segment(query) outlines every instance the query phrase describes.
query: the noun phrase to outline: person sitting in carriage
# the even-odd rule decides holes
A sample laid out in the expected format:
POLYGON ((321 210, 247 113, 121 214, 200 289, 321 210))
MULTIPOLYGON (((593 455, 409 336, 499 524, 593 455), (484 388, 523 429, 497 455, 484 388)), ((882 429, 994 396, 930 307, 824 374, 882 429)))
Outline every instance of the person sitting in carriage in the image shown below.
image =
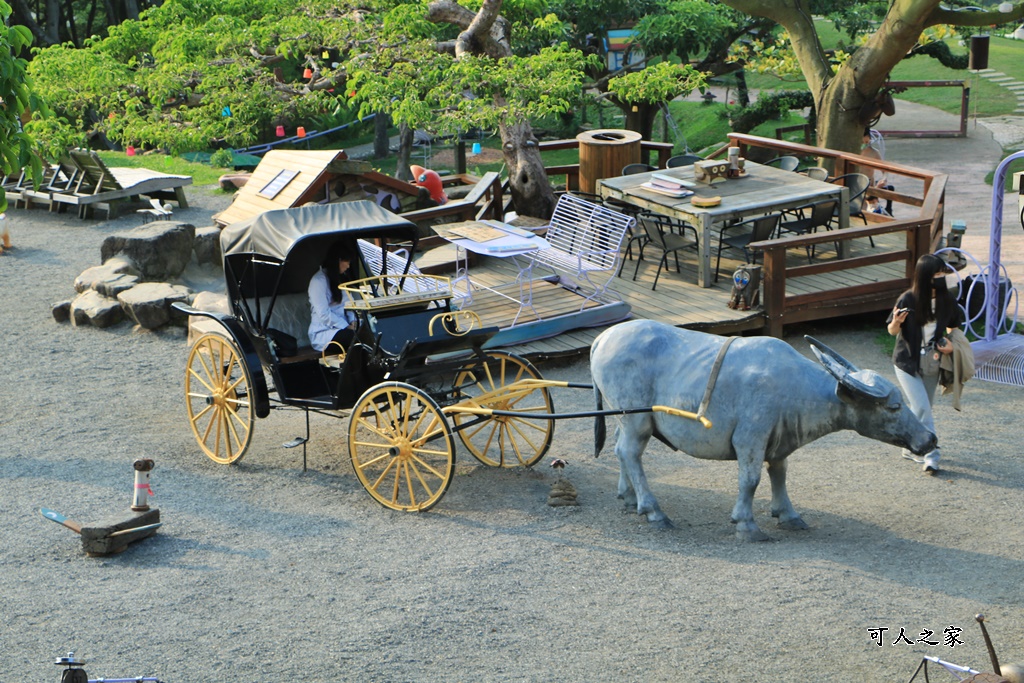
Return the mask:
POLYGON ((340 344, 342 349, 347 349, 354 337, 357 326, 357 317, 353 311, 345 309, 345 304, 351 297, 338 287, 354 278, 349 272, 354 259, 352 251, 343 243, 336 243, 329 250, 319 270, 312 276, 308 288, 308 293, 311 310, 311 319, 308 331, 311 346, 317 351, 322 352, 332 341, 340 344))

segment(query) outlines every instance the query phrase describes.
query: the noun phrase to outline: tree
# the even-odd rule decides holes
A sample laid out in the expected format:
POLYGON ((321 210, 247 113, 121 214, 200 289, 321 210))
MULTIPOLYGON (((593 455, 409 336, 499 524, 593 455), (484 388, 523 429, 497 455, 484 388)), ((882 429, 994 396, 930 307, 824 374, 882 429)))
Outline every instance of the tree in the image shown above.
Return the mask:
MULTIPOLYGON (((813 13, 832 8, 831 3, 802 0, 720 0, 739 11, 772 20, 785 29, 814 99, 818 120, 817 141, 820 146, 838 150, 855 151, 860 149, 862 128, 869 123, 879 94, 885 85, 893 68, 917 46, 923 32, 930 27, 945 25, 979 27, 1018 21, 1024 16, 1024 5, 1018 5, 1009 13, 994 11, 956 11, 940 4, 940 0, 896 0, 885 6, 885 12, 874 29, 848 59, 837 65, 823 47, 814 23, 813 13)), ((862 27, 868 26, 867 20, 863 20, 862 27)))
POLYGON ((534 14, 544 6, 532 0, 511 4, 512 18, 502 15, 503 0, 485 0, 476 12, 449 0, 436 0, 427 4, 401 3, 361 27, 374 35, 375 48, 353 58, 348 65, 350 91, 361 104, 360 112, 386 111, 396 123, 444 134, 457 134, 472 127, 499 130, 512 198, 519 214, 548 218, 554 207, 554 198, 529 119, 562 114, 581 98, 586 59, 582 53, 561 43, 540 48, 533 54, 518 54, 513 48, 513 36, 522 30, 539 44, 538 35, 556 37, 562 26, 551 16, 534 14))
MULTIPOLYGON (((35 149, 32 137, 22 129, 22 124, 34 116, 41 117, 47 116, 49 112, 44 102, 35 93, 31 79, 26 75, 26 60, 20 56, 32 44, 33 38, 31 31, 23 25, 9 25, 13 9, 6 3, 0 0, 0 99, 0 163, 4 176, 15 174, 27 168, 37 182, 42 177, 42 162, 35 149)), ((4 191, 0 187, 0 213, 7 210, 7 202, 4 191)))
POLYGON ((359 17, 344 13, 326 0, 301 5, 295 0, 170 0, 145 12, 138 21, 130 20, 112 28, 106 38, 87 41, 81 50, 67 43, 40 50, 29 67, 41 94, 52 103, 62 123, 53 123, 54 136, 62 143, 87 135, 108 137, 120 143, 179 152, 221 146, 240 147, 265 139, 277 125, 297 121, 310 128, 319 119, 352 118, 339 91, 346 77, 339 63, 338 46, 348 49, 347 34, 359 17))

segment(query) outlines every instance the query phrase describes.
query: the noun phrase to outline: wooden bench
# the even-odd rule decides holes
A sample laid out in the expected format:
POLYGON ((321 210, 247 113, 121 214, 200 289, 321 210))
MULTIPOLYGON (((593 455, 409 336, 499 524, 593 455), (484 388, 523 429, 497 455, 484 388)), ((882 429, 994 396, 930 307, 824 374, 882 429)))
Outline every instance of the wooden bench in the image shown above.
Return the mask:
POLYGON ((524 257, 528 261, 527 278, 532 279, 532 270, 536 265, 551 270, 563 285, 568 284, 585 296, 580 311, 591 300, 609 295, 619 301, 621 297, 607 289, 621 262, 621 247, 623 240, 635 221, 632 217, 612 210, 601 204, 596 204, 567 193, 560 197, 547 227, 545 236, 550 248, 530 253, 524 257), (595 280, 593 276, 606 272, 608 277, 602 282, 595 280))

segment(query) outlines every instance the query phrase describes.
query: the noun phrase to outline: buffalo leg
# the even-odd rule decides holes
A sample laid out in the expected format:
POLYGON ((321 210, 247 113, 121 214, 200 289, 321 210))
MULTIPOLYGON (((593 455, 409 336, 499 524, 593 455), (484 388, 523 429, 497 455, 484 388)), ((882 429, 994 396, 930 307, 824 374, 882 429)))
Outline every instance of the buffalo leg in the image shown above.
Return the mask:
POLYGON ((796 530, 806 530, 808 526, 794 509, 788 495, 786 484, 787 459, 768 462, 767 469, 772 489, 771 510, 772 516, 778 518, 778 526, 783 529, 796 530))
POLYGON ((654 496, 650 491, 642 465, 641 457, 652 432, 649 420, 633 418, 633 420, 624 420, 619 432, 615 450, 620 464, 620 495, 627 493, 622 490, 627 479, 635 496, 637 514, 646 515, 648 521, 662 527, 672 527, 671 521, 660 509, 654 496))
POLYGON ((753 517, 752 501, 757 487, 760 481, 761 469, 763 462, 763 451, 758 452, 746 451, 737 451, 738 473, 738 497, 730 518, 736 525, 736 535, 738 539, 745 541, 764 541, 770 538, 760 530, 753 517))

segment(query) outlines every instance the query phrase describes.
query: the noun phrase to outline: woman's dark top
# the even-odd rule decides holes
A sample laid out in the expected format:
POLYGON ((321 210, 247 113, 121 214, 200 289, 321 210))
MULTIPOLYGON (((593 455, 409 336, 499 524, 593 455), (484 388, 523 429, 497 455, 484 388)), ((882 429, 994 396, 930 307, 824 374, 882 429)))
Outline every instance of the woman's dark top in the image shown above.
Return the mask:
MULTIPOLYGON (((916 321, 916 299, 909 289, 901 295, 896 304, 896 308, 908 308, 909 312, 901 327, 901 331, 897 339, 892 358, 894 365, 902 371, 915 376, 919 375, 922 344, 932 344, 945 337, 947 328, 956 327, 963 323, 960 308, 950 294, 946 293, 950 300, 948 308, 950 312, 947 316, 947 320, 936 320, 936 331, 933 339, 922 340, 923 323, 916 321)), ((888 324, 894 319, 891 311, 885 323, 888 324)), ((933 301, 933 311, 937 308, 933 301)))

